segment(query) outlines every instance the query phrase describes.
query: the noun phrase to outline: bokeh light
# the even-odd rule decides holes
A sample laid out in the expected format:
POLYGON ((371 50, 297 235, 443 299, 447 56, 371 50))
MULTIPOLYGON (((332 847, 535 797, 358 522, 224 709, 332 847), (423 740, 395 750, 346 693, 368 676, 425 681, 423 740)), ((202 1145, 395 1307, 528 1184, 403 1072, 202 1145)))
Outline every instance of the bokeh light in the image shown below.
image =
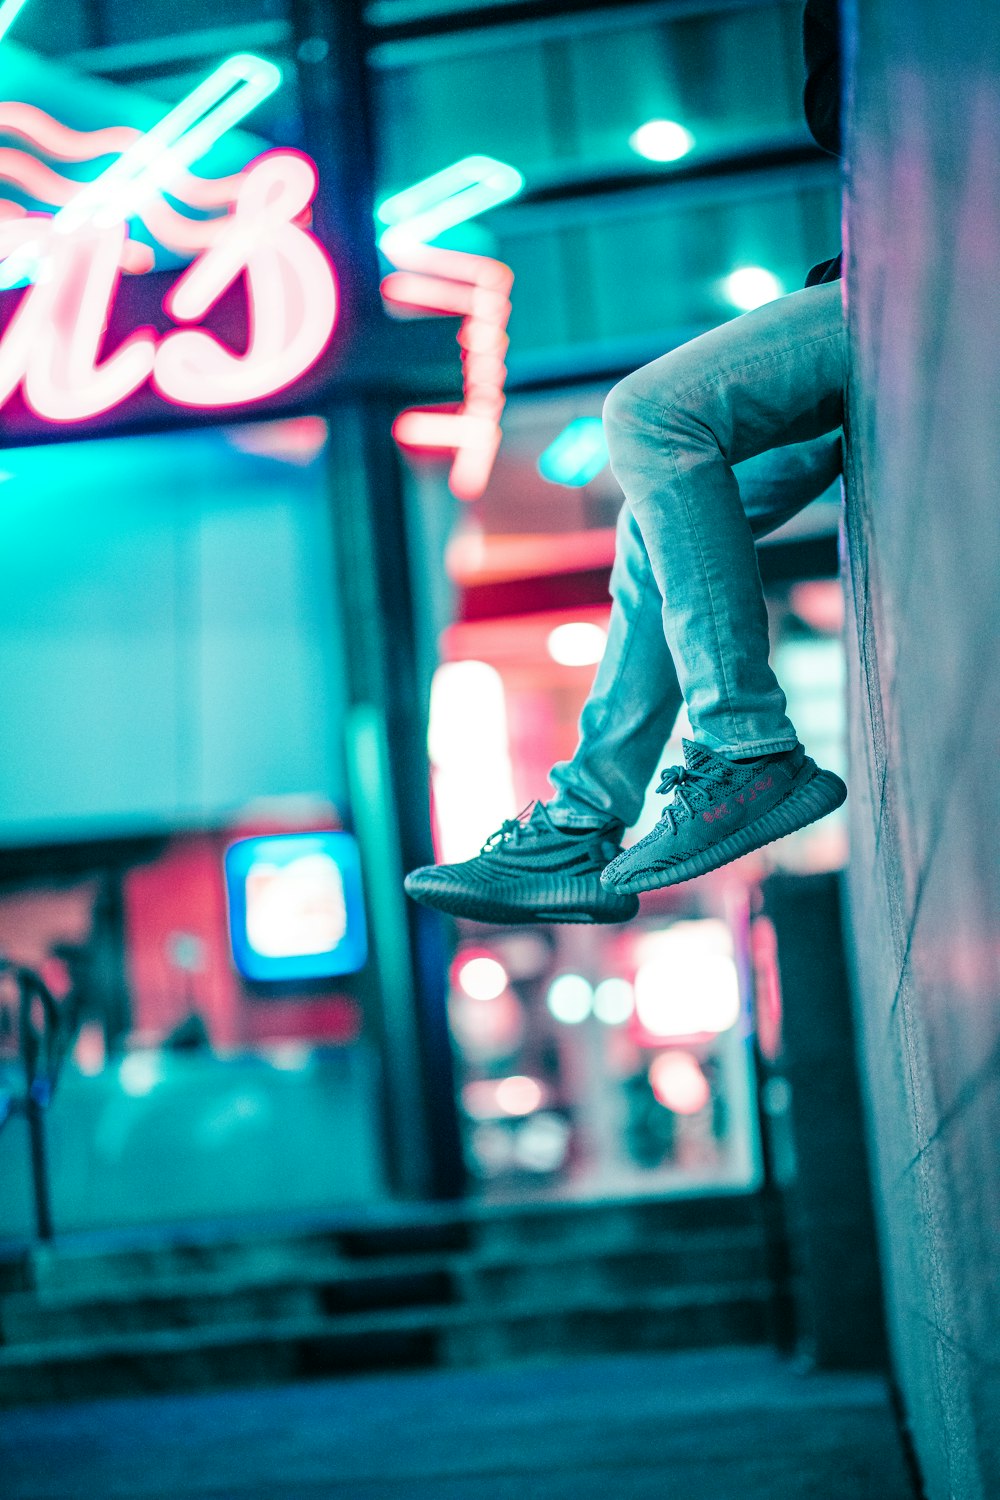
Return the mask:
POLYGON ((547 1006, 554 1018, 564 1024, 578 1024, 584 1021, 590 1013, 594 996, 593 989, 586 979, 576 974, 568 973, 557 976, 550 985, 546 999, 547 1006))
POLYGON ((770 271, 762 267, 749 266, 737 269, 725 278, 722 284, 725 297, 734 306, 744 311, 749 311, 776 299, 783 294, 783 288, 777 277, 770 271))
POLYGON ((608 463, 608 452, 601 416, 574 418, 540 454, 537 464, 538 473, 549 483, 572 487, 582 487, 595 478, 608 463))
POLYGON ((165 1060, 160 1054, 149 1050, 132 1052, 124 1058, 119 1065, 118 1076, 122 1091, 131 1097, 141 1097, 149 1094, 165 1077, 165 1060))
POLYGON ((497 999, 508 985, 508 976, 503 966, 496 958, 482 954, 467 959, 459 965, 457 976, 458 985, 470 999, 486 1001, 497 999))
POLYGON ((594 622, 576 621, 559 625, 550 632, 547 643, 549 655, 558 664, 568 666, 584 666, 593 665, 600 661, 603 655, 607 638, 605 630, 594 622))
POLYGON ((709 1102, 711 1095, 710 1086, 698 1060, 692 1053, 680 1050, 671 1050, 658 1055, 651 1064, 648 1077, 654 1094, 660 1104, 677 1114, 690 1115, 699 1113, 709 1102))
POLYGON ((695 139, 691 132, 677 122, 666 119, 653 119, 640 126, 629 138, 629 144, 633 151, 649 160, 660 162, 667 162, 677 160, 688 154, 695 144, 695 139))
POLYGON ((510 1116, 522 1116, 530 1114, 539 1108, 544 1098, 544 1091, 538 1081, 530 1077, 522 1075, 515 1075, 500 1080, 496 1086, 496 1102, 501 1112, 510 1116))
POLYGON ((594 994, 593 1007, 594 1013, 600 1021, 608 1025, 618 1025, 627 1021, 632 1014, 634 1007, 634 988, 625 978, 613 977, 604 980, 597 987, 594 994))
POLYGON ((635 979, 635 1010, 640 1025, 653 1037, 672 1038, 723 1033, 735 1024, 740 1014, 740 993, 738 973, 732 955, 732 941, 725 923, 713 918, 678 922, 664 930, 643 935, 636 947, 639 964, 635 979))
POLYGON ((519 1165, 531 1171, 544 1173, 556 1171, 562 1166, 568 1153, 571 1130, 567 1122, 558 1115, 548 1113, 535 1115, 519 1129, 514 1139, 513 1149, 515 1159, 519 1165))

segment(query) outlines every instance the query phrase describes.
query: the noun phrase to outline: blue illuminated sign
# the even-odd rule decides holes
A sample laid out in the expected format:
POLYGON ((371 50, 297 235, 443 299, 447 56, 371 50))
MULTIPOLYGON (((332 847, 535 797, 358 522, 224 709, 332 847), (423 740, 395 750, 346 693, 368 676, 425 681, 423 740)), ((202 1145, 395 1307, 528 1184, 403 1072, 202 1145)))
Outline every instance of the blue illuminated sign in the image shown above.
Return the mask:
POLYGON ((581 487, 597 476, 608 462, 608 453, 601 416, 578 418, 570 422, 544 451, 538 460, 537 467, 541 476, 550 483, 573 487, 581 487))
POLYGON ((367 960, 367 938, 359 853, 355 837, 341 830, 246 838, 230 846, 224 855, 232 953, 239 972, 248 979, 258 981, 284 981, 334 976, 358 972, 367 960))

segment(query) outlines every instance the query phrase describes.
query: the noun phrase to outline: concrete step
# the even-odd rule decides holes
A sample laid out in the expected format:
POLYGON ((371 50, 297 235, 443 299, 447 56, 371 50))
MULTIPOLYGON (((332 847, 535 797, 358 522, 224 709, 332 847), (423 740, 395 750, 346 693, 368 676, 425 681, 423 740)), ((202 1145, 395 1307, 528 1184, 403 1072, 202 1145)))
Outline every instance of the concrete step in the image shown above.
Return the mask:
POLYGON ((540 1245, 521 1252, 517 1260, 499 1253, 395 1256, 356 1265, 334 1260, 305 1263, 291 1276, 286 1268, 251 1264, 227 1271, 159 1277, 145 1284, 126 1281, 94 1292, 90 1286, 43 1286, 35 1290, 10 1293, 0 1299, 0 1343, 34 1342, 151 1328, 171 1328, 319 1314, 331 1315, 395 1307, 537 1299, 557 1305, 568 1295, 638 1293, 659 1287, 712 1282, 720 1285, 766 1275, 766 1253, 757 1230, 657 1235, 639 1249, 599 1250, 584 1245, 575 1247, 570 1259, 562 1245, 540 1245))
POLYGON ((654 1235, 640 1247, 569 1249, 561 1244, 542 1244, 515 1256, 490 1255, 463 1258, 460 1271, 463 1300, 506 1303, 524 1298, 547 1299, 556 1308, 567 1295, 584 1292, 595 1295, 630 1292, 637 1296, 654 1289, 699 1284, 724 1286, 733 1282, 767 1278, 767 1246, 757 1230, 654 1235))
POLYGON ((101 1337, 108 1333, 151 1329, 192 1328, 203 1325, 355 1312, 425 1305, 446 1305, 457 1300, 455 1282, 447 1263, 434 1259, 423 1266, 411 1264, 397 1270, 381 1266, 354 1276, 335 1269, 312 1268, 294 1281, 283 1278, 240 1282, 218 1275, 184 1278, 139 1292, 130 1288, 95 1298, 75 1296, 52 1299, 32 1293, 15 1294, 0 1301, 0 1340, 5 1345, 80 1337, 101 1337))
POLYGON ((540 1245, 575 1247, 583 1241, 595 1248, 641 1247, 654 1235, 753 1229, 762 1234, 764 1226, 764 1209, 760 1198, 743 1192, 713 1196, 632 1199, 603 1202, 566 1202, 497 1208, 470 1221, 471 1241, 480 1253, 513 1253, 540 1245))
POLYGON ((418 1223, 386 1240, 385 1247, 371 1253, 356 1244, 356 1234, 348 1230, 324 1229, 268 1235, 256 1234, 193 1238, 182 1232, 172 1235, 166 1230, 160 1240, 114 1246, 66 1241, 35 1247, 23 1255, 19 1275, 8 1269, 7 1283, 12 1287, 32 1288, 50 1295, 115 1296, 119 1291, 134 1297, 189 1277, 210 1276, 241 1282, 291 1281, 338 1266, 348 1270, 376 1259, 441 1255, 468 1247, 468 1234, 465 1225, 428 1226, 418 1223))
POLYGON ((671 1348, 765 1338, 773 1308, 764 1210, 758 1199, 730 1198, 446 1209, 430 1206, 388 1212, 381 1220, 283 1227, 219 1225, 116 1240, 83 1236, 0 1261, 0 1401, 7 1403, 128 1392, 270 1382, 339 1371, 520 1361, 562 1353, 671 1348))
POLYGON ((187 1276, 216 1275, 241 1283, 283 1279, 293 1281, 333 1266, 351 1268, 388 1259, 469 1253, 486 1260, 516 1261, 528 1251, 563 1248, 575 1258, 628 1248, 640 1249, 664 1235, 736 1231, 763 1234, 762 1210, 756 1198, 737 1194, 715 1198, 632 1200, 608 1203, 553 1203, 490 1208, 418 1206, 369 1222, 292 1227, 286 1230, 217 1226, 198 1232, 186 1228, 133 1239, 86 1236, 64 1238, 49 1246, 37 1246, 0 1260, 0 1293, 34 1289, 47 1293, 78 1291, 95 1297, 128 1288, 139 1294, 187 1276))
POLYGON ((722 1287, 697 1285, 649 1291, 643 1295, 566 1295, 557 1307, 548 1299, 487 1305, 413 1307, 336 1316, 310 1314, 177 1329, 149 1329, 94 1337, 16 1344, 0 1348, 0 1403, 7 1405, 149 1391, 270 1383, 338 1372, 421 1366, 476 1365, 551 1358, 553 1354, 680 1348, 765 1339, 772 1286, 767 1281, 749 1280, 722 1287))

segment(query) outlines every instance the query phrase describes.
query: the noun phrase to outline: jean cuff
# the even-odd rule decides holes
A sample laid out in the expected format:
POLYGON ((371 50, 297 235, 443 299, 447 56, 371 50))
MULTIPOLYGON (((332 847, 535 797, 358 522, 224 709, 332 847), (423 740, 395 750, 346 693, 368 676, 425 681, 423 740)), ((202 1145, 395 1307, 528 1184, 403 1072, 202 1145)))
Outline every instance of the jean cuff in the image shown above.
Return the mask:
POLYGON ((705 747, 728 759, 746 759, 762 757, 766 755, 782 753, 794 749, 799 742, 797 737, 765 741, 726 748, 720 741, 713 741, 705 747))
POLYGON ((599 830, 613 823, 621 823, 611 814, 602 817, 597 812, 590 814, 569 812, 561 810, 556 803, 546 805, 546 810, 555 827, 564 830, 599 830))

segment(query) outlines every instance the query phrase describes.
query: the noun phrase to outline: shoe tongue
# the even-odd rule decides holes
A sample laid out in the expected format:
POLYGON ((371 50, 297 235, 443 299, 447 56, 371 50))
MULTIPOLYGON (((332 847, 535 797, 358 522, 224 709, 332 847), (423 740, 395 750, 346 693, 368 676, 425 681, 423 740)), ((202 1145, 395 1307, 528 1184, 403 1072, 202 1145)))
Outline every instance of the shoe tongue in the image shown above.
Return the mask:
POLYGON ((530 815, 526 820, 525 826, 550 830, 553 826, 544 804, 539 800, 534 803, 530 815))
POLYGON ((725 759, 705 746, 685 738, 682 742, 682 747, 685 763, 689 770, 704 772, 718 771, 724 768, 727 763, 725 759))

